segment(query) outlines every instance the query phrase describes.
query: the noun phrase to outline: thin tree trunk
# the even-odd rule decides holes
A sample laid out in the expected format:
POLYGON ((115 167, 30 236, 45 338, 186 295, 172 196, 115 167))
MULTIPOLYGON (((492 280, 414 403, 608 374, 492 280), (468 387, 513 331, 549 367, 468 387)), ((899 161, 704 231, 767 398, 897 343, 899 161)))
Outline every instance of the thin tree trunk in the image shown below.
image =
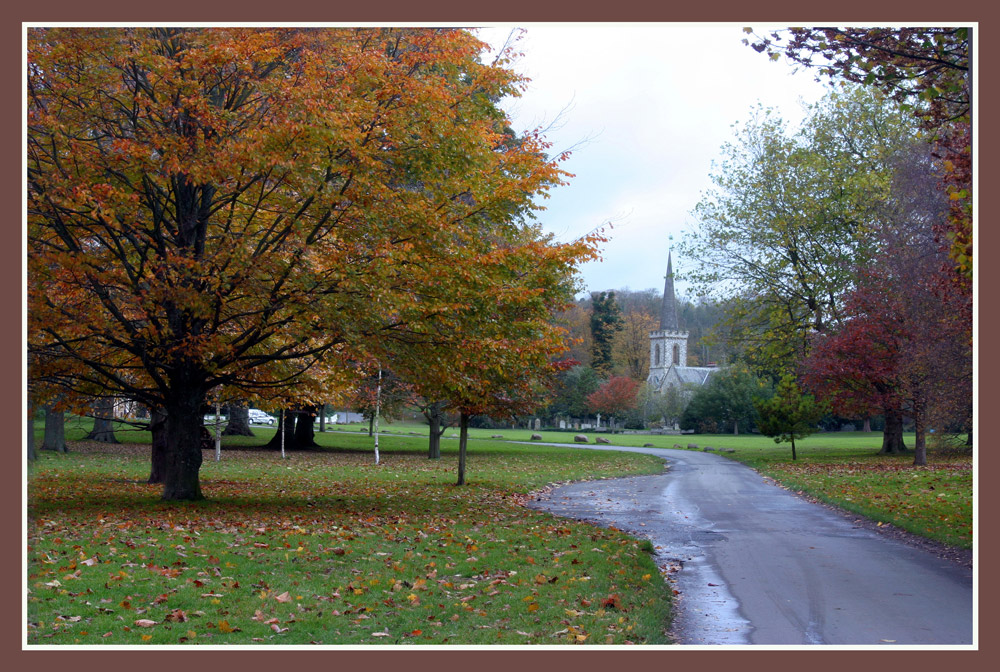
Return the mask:
POLYGON ((885 410, 885 428, 883 432, 883 444, 879 454, 901 454, 907 452, 903 439, 903 419, 901 411, 897 409, 885 410))
POLYGON ((294 414, 285 410, 279 411, 278 430, 271 439, 264 447, 279 450, 282 448, 282 440, 284 440, 284 450, 292 450, 296 448, 295 441, 294 414))
POLYGON ((119 443, 114 433, 113 421, 113 414, 114 402, 112 398, 108 397, 103 397, 98 399, 94 407, 94 425, 92 431, 87 435, 86 439, 95 441, 115 444, 119 443))
POLYGON ((466 412, 462 411, 460 415, 459 457, 458 474, 458 479, 456 485, 461 486, 465 484, 466 453, 467 451, 468 425, 469 416, 466 412))
POLYGON ((793 436, 791 439, 791 444, 793 461, 797 460, 796 452, 795 441, 793 436))
POLYGON ((738 420, 734 420, 734 433, 733 431, 734 436, 739 436, 738 420))
POLYGON ((249 419, 248 407, 243 405, 229 404, 226 407, 228 420, 225 428, 222 433, 225 436, 255 436, 250 426, 249 419))
POLYGON ((65 440, 65 419, 63 411, 56 411, 50 406, 45 406, 45 426, 44 437, 41 449, 54 451, 64 453, 68 452, 65 440))

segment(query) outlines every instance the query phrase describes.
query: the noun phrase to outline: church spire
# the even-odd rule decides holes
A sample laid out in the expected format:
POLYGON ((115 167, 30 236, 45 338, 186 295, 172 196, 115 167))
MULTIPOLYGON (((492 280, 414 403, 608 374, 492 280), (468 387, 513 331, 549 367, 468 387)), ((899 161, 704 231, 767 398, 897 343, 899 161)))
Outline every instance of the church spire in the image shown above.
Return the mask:
POLYGON ((671 254, 668 251, 668 262, 663 297, 660 319, 659 329, 664 330, 679 331, 679 325, 677 315, 674 289, 671 254))

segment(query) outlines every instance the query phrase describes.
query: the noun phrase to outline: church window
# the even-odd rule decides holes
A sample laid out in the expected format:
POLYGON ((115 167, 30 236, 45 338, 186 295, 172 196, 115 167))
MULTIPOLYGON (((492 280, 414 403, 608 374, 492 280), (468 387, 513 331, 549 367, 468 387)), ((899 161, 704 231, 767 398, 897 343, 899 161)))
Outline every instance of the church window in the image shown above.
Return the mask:
POLYGON ((661 361, 660 346, 661 345, 657 344, 655 346, 655 366, 659 366, 661 361))
POLYGON ((680 363, 680 349, 678 344, 673 344, 673 364, 679 367, 680 363))

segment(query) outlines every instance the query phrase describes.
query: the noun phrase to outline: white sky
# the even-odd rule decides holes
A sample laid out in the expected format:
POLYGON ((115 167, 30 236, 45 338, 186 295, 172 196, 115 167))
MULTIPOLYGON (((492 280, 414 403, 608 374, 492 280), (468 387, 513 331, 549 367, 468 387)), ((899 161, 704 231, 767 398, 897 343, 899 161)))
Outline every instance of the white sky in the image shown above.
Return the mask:
MULTIPOLYGON (((527 32, 517 46, 524 55, 512 67, 532 80, 523 96, 505 105, 518 131, 549 124, 565 109, 559 126, 547 133, 554 154, 583 142, 562 167, 575 175, 568 185, 554 190, 538 220, 561 240, 571 240, 612 221, 611 240, 603 247, 603 261, 586 264, 581 272, 588 292, 622 288, 662 290, 670 236, 677 242, 695 223, 692 212, 702 193, 711 187, 709 173, 722 145, 733 137, 732 123, 745 121, 757 102, 779 109, 785 120, 796 121, 802 117, 801 101, 814 102, 827 90, 807 71, 798 72, 782 59, 775 62, 742 44, 742 25, 661 23, 631 24, 520 24, 527 32)), ((478 35, 493 46, 501 45, 513 26, 497 25, 481 29, 478 35)), ((694 261, 674 257, 674 269, 681 272, 694 261)), ((752 25, 758 35, 771 26, 752 25)), ((677 282, 677 293, 684 293, 685 283, 677 282)))

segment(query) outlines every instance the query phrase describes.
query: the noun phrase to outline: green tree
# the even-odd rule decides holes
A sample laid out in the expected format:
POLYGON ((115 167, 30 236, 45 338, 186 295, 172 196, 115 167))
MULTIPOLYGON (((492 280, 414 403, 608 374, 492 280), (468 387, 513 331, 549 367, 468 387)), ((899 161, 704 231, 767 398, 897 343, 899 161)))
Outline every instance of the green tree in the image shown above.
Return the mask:
MULTIPOLYGON (((744 38, 744 43, 776 60, 783 56, 795 63, 816 69, 819 75, 874 87, 900 103, 901 109, 912 111, 934 143, 942 183, 950 201, 950 216, 936 227, 942 243, 949 252, 962 290, 971 296, 973 264, 972 193, 972 127, 973 107, 971 46, 974 30, 967 26, 889 27, 846 28, 831 27, 793 28, 763 36, 753 35, 754 42, 744 38)), ((753 34, 752 28, 744 28, 745 32, 753 34)))
POLYGON ((755 375, 745 365, 735 364, 713 374, 705 385, 695 391, 682 416, 681 425, 683 429, 704 429, 714 427, 720 429, 732 427, 734 435, 738 435, 741 423, 746 431, 755 420, 755 398, 769 394, 768 383, 755 375))
POLYGON ((614 364, 614 342, 616 333, 622 329, 623 321, 621 310, 615 298, 615 291, 592 293, 592 312, 590 318, 593 348, 592 367, 600 377, 606 377, 611 374, 614 364))
POLYGON ((853 260, 868 260, 881 251, 870 232, 890 194, 893 158, 915 133, 913 120, 876 92, 860 87, 832 92, 812 108, 800 128, 794 131, 772 111, 759 109, 739 131, 736 141, 723 147, 726 159, 713 173, 714 188, 704 195, 695 210, 699 227, 681 242, 682 253, 701 262, 688 276, 700 294, 728 300, 724 326, 744 359, 761 371, 781 371, 803 357, 811 331, 823 331, 842 320, 840 299, 853 282, 853 260))
POLYGON ((817 431, 817 423, 829 411, 825 405, 816 401, 812 395, 804 394, 792 375, 784 375, 778 385, 774 396, 766 400, 758 400, 754 405, 759 416, 758 427, 761 433, 774 439, 776 443, 791 442, 792 458, 796 459, 795 440, 803 438, 817 431))

